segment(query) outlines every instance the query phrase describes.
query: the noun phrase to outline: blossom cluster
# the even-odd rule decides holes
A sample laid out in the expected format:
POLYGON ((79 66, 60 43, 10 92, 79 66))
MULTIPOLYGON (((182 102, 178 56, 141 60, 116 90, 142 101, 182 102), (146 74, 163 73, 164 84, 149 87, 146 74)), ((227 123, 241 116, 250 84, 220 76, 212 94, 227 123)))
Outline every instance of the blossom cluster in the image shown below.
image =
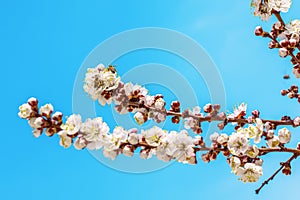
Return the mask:
POLYGON ((300 96, 298 88, 298 86, 294 85, 293 84, 290 88, 285 90, 286 89, 282 90, 281 91, 281 95, 283 96, 287 96, 291 99, 296 98, 300 104, 300 96))
POLYGON ((292 3, 292 0, 252 0, 251 5, 251 6, 254 10, 254 15, 259 17, 263 20, 267 21, 271 17, 272 13, 277 12, 283 12, 287 13, 290 8, 292 3))
MULTIPOLYGON (((300 78, 300 51, 299 53, 300 47, 300 20, 296 19, 291 21, 287 24, 285 24, 280 15, 280 12, 286 12, 291 5, 291 1, 285 0, 277 0, 275 4, 274 1, 265 1, 259 4, 260 0, 254 2, 253 4, 256 9, 262 6, 271 5, 273 6, 276 5, 276 8, 272 7, 271 11, 277 11, 275 12, 269 12, 268 17, 274 13, 278 19, 278 22, 274 23, 270 32, 265 31, 261 26, 257 26, 255 30, 255 35, 270 38, 271 40, 268 45, 269 49, 274 49, 274 48, 278 49, 279 55, 280 57, 285 58, 288 56, 291 56, 291 62, 294 66, 292 72, 296 78, 300 78)), ((262 16, 261 11, 258 15, 262 16)))
POLYGON ((52 136, 56 133, 61 130, 60 126, 62 125, 62 116, 63 116, 61 112, 57 112, 53 113, 53 106, 50 104, 45 104, 45 105, 38 108, 38 101, 36 98, 32 97, 28 99, 27 103, 22 104, 19 108, 19 112, 18 114, 20 118, 27 119, 30 126, 33 130, 33 134, 36 138, 40 136, 45 129, 45 134, 48 136, 52 136))
MULTIPOLYGON (((44 131, 47 136, 52 136, 57 133, 60 139, 59 144, 65 148, 69 148, 72 144, 78 150, 84 149, 97 150, 102 149, 104 156, 114 160, 118 155, 133 156, 135 151, 139 151, 139 154, 142 159, 148 159, 155 155, 160 160, 167 162, 174 160, 182 163, 193 164, 197 164, 197 152, 208 151, 200 156, 204 162, 209 162, 216 159, 220 152, 225 156, 234 174, 238 176, 244 182, 256 182, 262 174, 262 165, 263 161, 260 157, 263 153, 263 147, 259 148, 256 144, 260 143, 264 138, 269 149, 283 148, 285 144, 289 143, 291 139, 291 132, 286 128, 279 129, 277 135, 274 134, 276 126, 269 122, 263 123, 256 111, 248 120, 253 120, 247 127, 237 126, 236 131, 229 135, 225 133, 215 133, 210 136, 211 146, 207 147, 202 137, 200 136, 191 137, 186 130, 178 131, 167 131, 155 126, 147 130, 142 130, 139 134, 136 128, 127 130, 119 126, 114 128, 111 133, 108 125, 99 117, 82 121, 82 117, 78 114, 74 114, 66 118, 65 124, 62 119, 62 113, 58 112, 53 113, 53 107, 50 103, 38 108, 38 100, 35 98, 30 98, 27 102, 19 107, 19 116, 24 119, 27 119, 33 130, 34 137, 39 137, 44 131)), ((236 117, 240 119, 246 115, 246 104, 243 103, 235 108, 233 114, 230 114, 231 118, 236 117)), ((205 113, 208 113, 208 117, 216 116, 219 117, 219 106, 208 104, 203 107, 205 113)), ((193 117, 187 117, 184 122, 186 128, 195 128, 193 117)), ((199 107, 195 107, 192 112, 190 109, 188 115, 195 116, 201 116, 199 107)), ((173 111, 178 110, 179 102, 172 102, 173 111)), ((300 125, 300 118, 298 117, 293 120, 294 126, 300 125)))

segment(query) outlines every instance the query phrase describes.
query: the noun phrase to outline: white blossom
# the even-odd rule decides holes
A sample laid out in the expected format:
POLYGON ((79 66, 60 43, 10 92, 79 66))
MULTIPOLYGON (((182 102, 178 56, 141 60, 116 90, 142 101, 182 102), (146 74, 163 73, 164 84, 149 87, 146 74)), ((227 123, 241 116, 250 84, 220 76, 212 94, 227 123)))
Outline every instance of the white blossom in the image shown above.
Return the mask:
POLYGON ((152 149, 142 149, 140 152, 140 157, 143 159, 150 159, 152 156, 154 152, 152 149))
POLYGON ((222 134, 217 138, 217 142, 220 144, 223 144, 228 142, 229 138, 230 137, 226 134, 222 134))
POLYGON ((278 146, 280 142, 279 141, 279 140, 278 136, 275 136, 271 139, 267 140, 267 143, 268 147, 273 148, 279 147, 278 146))
POLYGON ((59 142, 61 146, 63 146, 65 148, 69 148, 71 146, 72 142, 72 139, 69 135, 68 137, 68 132, 66 131, 60 131, 58 134, 60 138, 60 142, 59 142))
POLYGON ((165 100, 164 102, 163 98, 159 98, 155 101, 154 106, 155 108, 161 110, 163 109, 165 105, 165 100))
POLYGON ((147 130, 142 130, 142 136, 145 140, 148 145, 153 146, 157 147, 161 142, 161 139, 166 135, 165 131, 164 131, 160 128, 156 126, 153 127, 147 130))
POLYGON ((254 139, 255 144, 256 143, 259 143, 261 141, 261 137, 263 133, 264 129, 264 125, 261 119, 257 118, 256 119, 256 124, 254 125, 250 124, 247 128, 239 128, 237 132, 243 133, 246 134, 247 137, 250 138, 254 139))
POLYGON ((111 135, 107 135, 107 137, 106 141, 104 145, 104 149, 106 149, 108 151, 117 150, 119 149, 121 144, 127 142, 128 134, 128 133, 123 127, 117 126, 119 127, 116 127, 111 135))
POLYGON ((300 69, 298 68, 294 68, 293 67, 292 72, 296 78, 300 78, 300 69))
POLYGON ((214 133, 210 135, 210 139, 212 142, 216 142, 219 136, 220 135, 216 132, 214 132, 214 133))
POLYGON ((254 16, 258 16, 259 17, 264 21, 270 20, 269 19, 272 14, 271 11, 272 11, 272 7, 265 1, 263 2, 260 0, 252 0, 251 4, 251 7, 255 8, 254 9, 254 16))
POLYGON ((28 124, 29 124, 31 128, 36 128, 34 123, 36 119, 36 117, 32 117, 28 120, 28 124))
POLYGON ((155 151, 155 152, 157 159, 161 160, 165 162, 169 162, 172 158, 171 156, 167 154, 167 150, 170 143, 168 142, 168 138, 170 138, 169 134, 167 139, 167 137, 165 137, 161 138, 161 140, 159 146, 158 145, 155 151))
POLYGON ((248 104, 242 103, 238 106, 236 106, 235 105, 233 114, 230 114, 229 117, 232 118, 238 118, 246 115, 247 105, 248 104))
POLYGON ((43 125, 45 120, 44 121, 43 117, 38 117, 37 119, 36 117, 33 123, 33 127, 36 128, 42 128, 43 125))
POLYGON ((285 29, 287 30, 284 33, 284 34, 289 35, 295 34, 299 36, 300 36, 300 20, 297 19, 290 22, 291 23, 286 24, 285 29))
POLYGON ((292 0, 268 0, 268 3, 271 8, 279 12, 288 12, 289 9, 292 3, 292 0))
POLYGON ((300 124, 300 117, 296 117, 293 121, 293 123, 295 126, 299 126, 300 124))
POLYGON ((60 121, 63 115, 61 112, 58 111, 56 112, 52 115, 52 117, 54 120, 59 119, 60 121))
POLYGON ((143 113, 139 112, 137 112, 136 114, 135 112, 134 118, 137 124, 140 125, 144 124, 145 122, 145 117, 143 113))
POLYGON ((286 48, 280 48, 279 51, 279 56, 284 58, 287 57, 289 52, 288 51, 286 48))
POLYGON ((99 149, 103 146, 108 132, 109 132, 109 128, 105 122, 104 123, 101 117, 96 117, 98 118, 91 119, 87 119, 82 125, 80 129, 80 132, 84 135, 82 136, 88 143, 87 147, 90 149, 99 149))
POLYGON ((118 155, 118 151, 116 150, 112 150, 104 148, 103 151, 103 155, 106 157, 112 159, 110 160, 115 160, 115 159, 118 155))
POLYGON ((260 177, 261 176, 263 175, 263 171, 261 166, 256 165, 253 163, 247 163, 243 166, 245 167, 239 167, 237 170, 237 175, 241 177, 238 179, 244 182, 257 182, 260 177))
MULTIPOLYGON (((198 120, 192 117, 185 117, 184 120, 184 128, 187 129, 193 129, 194 131, 195 127, 199 126, 199 124, 198 120)), ((195 106, 197 107, 194 107, 192 111, 190 110, 188 110, 188 115, 191 116, 202 116, 201 112, 200 114, 201 108, 199 106, 195 106)))
POLYGON ((105 68, 104 65, 100 64, 95 68, 89 68, 87 71, 85 78, 84 90, 91 96, 93 100, 98 100, 101 105, 105 105, 107 103, 111 103, 111 99, 107 99, 103 97, 103 93, 106 92, 116 89, 118 86, 120 81, 120 77, 114 72, 108 68, 105 68))
POLYGON ((189 158, 190 158, 196 155, 195 154, 193 147, 194 147, 193 138, 189 136, 188 137, 187 131, 184 130, 179 133, 170 133, 168 136, 168 140, 169 144, 167 150, 167 154, 172 157, 176 158, 178 162, 188 163, 189 158))
POLYGON ((128 84, 127 82, 124 86, 126 96, 129 96, 134 95, 135 91, 139 91, 137 93, 137 95, 143 96, 146 96, 148 92, 149 91, 145 88, 137 84, 133 85, 130 81, 128 84))
POLYGON ((245 153, 248 149, 249 145, 249 141, 247 137, 243 134, 239 133, 233 133, 233 134, 229 136, 229 139, 227 145, 229 150, 232 154, 237 156, 244 155, 245 153))
POLYGON ((256 158, 258 156, 259 152, 259 150, 257 146, 256 145, 252 145, 254 146, 249 147, 246 153, 246 155, 250 157, 251 158, 256 158))
POLYGON ((61 129, 65 131, 69 135, 73 135, 79 132, 79 131, 81 127, 82 122, 81 120, 81 116, 77 114, 72 114, 74 115, 69 116, 67 119, 66 123, 61 125, 61 129))
POLYGON ((85 139, 81 137, 77 137, 74 143, 74 145, 75 149, 80 150, 86 147, 87 146, 86 141, 85 139))
POLYGON ((37 129, 36 127, 33 131, 33 134, 35 138, 38 138, 42 133, 42 129, 37 129))
POLYGON ((128 138, 128 142, 133 145, 135 145, 139 143, 139 135, 135 133, 129 133, 128 138))
POLYGON ((39 110, 41 114, 47 116, 48 118, 53 111, 53 106, 50 104, 45 104, 45 105, 40 107, 40 110, 39 110))
POLYGON ((285 144, 290 142, 291 138, 291 133, 287 128, 283 128, 278 131, 279 142, 285 144))
POLYGON ((24 119, 29 118, 32 112, 32 110, 31 106, 27 103, 24 104, 20 106, 19 107, 19 111, 18 115, 19 117, 24 119))
POLYGON ((240 167, 241 163, 241 161, 238 157, 232 156, 229 161, 229 164, 232 170, 232 173, 236 174, 237 172, 238 167, 240 167))
POLYGON ((154 96, 147 95, 144 97, 145 105, 150 107, 151 106, 153 105, 155 100, 154 96))
POLYGON ((34 106, 32 105, 36 106, 38 104, 38 100, 34 97, 32 97, 28 99, 27 102, 29 105, 34 106))
POLYGON ((122 153, 126 156, 131 157, 135 154, 134 153, 131 147, 129 146, 131 145, 127 145, 123 148, 122 153))

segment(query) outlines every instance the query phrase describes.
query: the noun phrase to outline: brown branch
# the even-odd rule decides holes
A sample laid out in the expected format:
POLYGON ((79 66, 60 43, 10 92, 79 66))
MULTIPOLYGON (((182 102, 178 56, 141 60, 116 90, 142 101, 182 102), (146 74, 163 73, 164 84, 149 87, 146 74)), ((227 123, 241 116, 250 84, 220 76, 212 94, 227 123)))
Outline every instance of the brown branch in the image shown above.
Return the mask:
POLYGON ((256 194, 260 194, 259 193, 264 186, 268 184, 271 180, 273 180, 278 173, 282 170, 283 170, 284 167, 289 166, 291 162, 299 156, 299 153, 294 153, 286 162, 282 163, 279 164, 281 165, 279 169, 274 172, 276 173, 273 173, 273 175, 263 182, 261 186, 257 189, 255 191, 256 194))
MULTIPOLYGON (((198 122, 207 122, 218 121, 222 122, 225 121, 229 123, 248 124, 249 124, 249 121, 246 119, 230 118, 228 117, 225 119, 217 115, 213 116, 203 116, 191 115, 188 117, 192 117, 198 120, 200 121, 198 122)), ((156 109, 152 107, 148 107, 143 104, 135 103, 129 103, 128 106, 133 106, 139 108, 143 107, 149 109, 162 113, 166 114, 168 116, 174 116, 183 117, 182 113, 180 112, 175 112, 171 111, 163 110, 156 109)), ((261 119, 263 123, 269 122, 275 125, 276 126, 291 126, 296 127, 293 122, 293 120, 275 120, 261 119)))
POLYGON ((284 27, 285 25, 285 23, 280 14, 280 12, 272 10, 274 11, 272 12, 278 20, 279 21, 281 22, 284 27))
MULTIPOLYGON (((300 155, 300 150, 296 149, 288 148, 259 148, 259 154, 260 156, 265 155, 268 153, 275 152, 279 152, 292 153, 295 155, 300 155)), ((202 147, 194 147, 195 152, 202 151, 217 151, 221 152, 224 151, 228 151, 228 149, 226 148, 213 148, 204 146, 202 147)), ((156 146, 152 146, 148 144, 145 142, 140 142, 140 143, 136 145, 132 145, 136 148, 141 147, 150 148, 148 149, 155 148, 156 148, 156 146)), ((130 143, 122 143, 125 145, 130 145, 130 143)))

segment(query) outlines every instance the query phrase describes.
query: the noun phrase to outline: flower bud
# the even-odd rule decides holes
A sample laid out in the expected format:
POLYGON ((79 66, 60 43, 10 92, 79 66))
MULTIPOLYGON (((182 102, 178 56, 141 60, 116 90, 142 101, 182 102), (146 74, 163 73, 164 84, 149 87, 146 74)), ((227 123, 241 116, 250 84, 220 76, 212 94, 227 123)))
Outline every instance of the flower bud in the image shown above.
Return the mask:
POLYGON ((280 47, 279 52, 280 57, 284 58, 288 56, 288 50, 285 48, 281 48, 280 47))
POLYGON ((254 32, 256 36, 262 36, 264 32, 262 27, 260 26, 258 26, 256 27, 254 32))

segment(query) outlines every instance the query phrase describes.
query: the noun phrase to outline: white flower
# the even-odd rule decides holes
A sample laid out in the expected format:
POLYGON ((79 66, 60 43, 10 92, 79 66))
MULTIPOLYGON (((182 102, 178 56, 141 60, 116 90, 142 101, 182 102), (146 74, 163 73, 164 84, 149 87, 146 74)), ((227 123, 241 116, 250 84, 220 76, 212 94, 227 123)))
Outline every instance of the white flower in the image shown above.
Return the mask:
POLYGON ((33 127, 36 128, 42 128, 44 121, 43 117, 38 117, 37 119, 36 117, 33 123, 33 127))
POLYGON ((142 149, 140 152, 140 157, 143 159, 150 159, 152 156, 154 151, 151 149, 142 149))
POLYGON ((140 125, 144 124, 145 122, 145 117, 143 113, 139 112, 137 112, 136 114, 135 112, 134 118, 137 124, 140 125))
POLYGON ((19 107, 19 111, 18 115, 19 117, 24 119, 29 118, 32 112, 32 110, 31 106, 27 103, 24 104, 20 106, 19 107))
POLYGON ((270 16, 272 15, 271 10, 272 12, 272 8, 266 1, 262 2, 261 0, 252 0, 251 4, 251 7, 255 8, 254 9, 254 16, 257 16, 261 18, 261 19, 266 21, 269 20, 270 16))
POLYGON ((216 132, 214 132, 214 133, 210 135, 210 139, 212 142, 216 142, 219 136, 220 135, 216 132))
POLYGON ((246 153, 248 157, 249 156, 251 158, 256 158, 258 156, 259 152, 259 150, 257 146, 255 145, 254 145, 250 147, 249 148, 246 153))
POLYGON ((279 142, 285 144, 290 142, 291 138, 291 133, 287 128, 283 128, 278 131, 279 142))
POLYGON ((150 146, 154 146, 156 147, 161 143, 161 139, 166 135, 165 131, 164 131, 160 128, 156 126, 153 127, 147 130, 146 131, 142 130, 142 134, 141 132, 143 138, 145 139, 146 143, 150 145, 150 146))
POLYGON ((288 12, 289 9, 292 3, 292 0, 268 0, 268 3, 271 8, 279 12, 288 12))
POLYGON ((103 152, 104 156, 111 159, 112 160, 114 160, 118 155, 118 151, 114 150, 111 150, 104 148, 103 152))
POLYGON ((148 92, 149 91, 145 88, 139 85, 138 84, 134 85, 130 82, 128 84, 127 82, 124 86, 126 96, 130 96, 134 94, 134 93, 138 93, 135 95, 142 96, 146 96, 148 92))
MULTIPOLYGON (((187 129, 193 129, 191 130, 196 131, 198 129, 199 125, 199 121, 196 119, 192 117, 184 117, 184 128, 187 129)), ((200 114, 201 108, 199 106, 195 106, 197 107, 194 107, 192 111, 190 110, 188 110, 188 116, 202 116, 201 112, 200 114)))
POLYGON ((45 104, 45 105, 40 107, 40 110, 39 110, 42 115, 49 117, 53 111, 53 106, 50 104, 45 104))
POLYGON ((268 147, 273 148, 279 147, 278 146, 280 142, 279 141, 279 140, 278 136, 275 136, 271 139, 267 140, 267 143, 268 147))
POLYGON ((283 58, 287 57, 289 52, 288 51, 286 48, 280 48, 279 51, 279 56, 283 58))
POLYGON ((130 133, 128 137, 128 141, 130 144, 135 145, 139 143, 139 135, 135 133, 130 133))
POLYGON ((296 78, 300 78, 300 71, 299 67, 294 67, 292 71, 292 72, 296 78))
POLYGON ((242 103, 238 106, 235 106, 234 109, 234 113, 229 115, 230 118, 238 118, 242 117, 246 115, 247 105, 248 104, 242 103))
POLYGON ((106 150, 118 150, 120 147, 122 143, 127 143, 128 133, 124 128, 120 127, 115 127, 115 128, 112 135, 107 135, 107 139, 105 145, 104 145, 106 150))
POLYGON ((288 24, 286 24, 285 29, 286 27, 286 31, 284 33, 288 35, 296 34, 296 35, 300 36, 300 20, 296 19, 298 20, 294 20, 292 21, 288 24))
POLYGON ((244 155, 245 153, 248 149, 249 145, 249 141, 247 137, 243 134, 239 133, 233 133, 233 134, 229 136, 229 139, 227 145, 229 150, 232 154, 237 156, 244 155))
POLYGON ((293 123, 295 126, 299 126, 300 124, 300 117, 296 117, 293 121, 293 123))
POLYGON ((157 109, 162 110, 163 109, 165 105, 165 100, 164 102, 163 98, 158 98, 155 102, 154 107, 157 109))
POLYGON ((28 124, 29 124, 31 128, 36 128, 34 123, 36 119, 36 117, 32 117, 28 120, 28 124))
POLYGON ((255 126, 251 124, 251 125, 248 126, 248 128, 239 128, 237 132, 244 133, 249 138, 253 138, 255 143, 259 143, 261 141, 261 137, 263 133, 264 127, 264 125, 261 119, 257 118, 256 119, 256 124, 255 126))
POLYGON ((169 142, 167 141, 167 137, 163 137, 161 140, 160 144, 158 145, 155 151, 155 152, 157 159, 161 160, 165 162, 168 162, 173 158, 167 154, 167 149, 169 145, 169 142))
POLYGON ((64 147, 65 148, 69 148, 71 146, 72 142, 72 138, 68 136, 68 132, 66 131, 60 131, 58 134, 60 138, 60 145, 64 147))
POLYGON ((42 129, 36 129, 36 127, 33 131, 33 134, 35 138, 38 138, 42 133, 42 129))
POLYGON ((123 149, 122 151, 123 155, 130 157, 131 157, 135 154, 134 153, 130 145, 126 145, 123 149))
POLYGON ((105 103, 110 103, 112 99, 106 99, 103 97, 103 93, 116 89, 118 86, 120 81, 120 77, 114 72, 108 68, 105 68, 104 65, 100 64, 95 68, 89 68, 87 71, 85 78, 84 90, 91 96, 93 100, 94 100, 98 99, 100 104, 105 105, 105 103))
POLYGON ((188 163, 188 161, 191 157, 195 156, 195 153, 193 147, 194 147, 193 138, 189 136, 188 135, 187 131, 184 130, 179 133, 178 134, 174 132, 174 133, 171 132, 168 136, 168 140, 169 144, 167 150, 167 154, 172 157, 176 158, 178 161, 179 162, 188 163))
POLYGON ((46 135, 51 137, 52 136, 56 133, 56 129, 52 127, 48 128, 47 127, 45 133, 46 135))
POLYGON ((34 97, 32 97, 28 99, 27 102, 29 105, 33 106, 37 106, 38 102, 38 100, 34 97))
POLYGON ((74 145, 75 149, 80 150, 86 147, 87 146, 86 141, 85 139, 81 137, 77 137, 74 143, 74 145))
POLYGON ((243 166, 245 167, 239 167, 237 170, 237 175, 241 177, 238 179, 244 182, 257 182, 261 175, 262 176, 263 174, 262 167, 254 164, 255 163, 247 163, 243 166))
POLYGON ((238 157, 232 156, 229 161, 230 166, 232 170, 232 173, 236 174, 237 172, 238 167, 240 167, 241 163, 241 161, 238 157))
POLYGON ((67 132, 68 135, 73 135, 79 132, 82 122, 81 120, 81 116, 77 114, 72 114, 74 115, 69 116, 67 119, 66 123, 61 125, 61 129, 67 132))
POLYGON ((222 134, 217 138, 217 142, 220 144, 223 144, 228 142, 229 138, 230 137, 226 134, 222 134))
POLYGON ((104 122, 103 121, 101 117, 97 117, 99 118, 89 119, 87 119, 82 125, 80 129, 80 133, 81 132, 83 136, 82 136, 88 143, 87 147, 90 149, 99 149, 103 146, 108 132, 109 132, 109 128, 107 124, 104 122))
POLYGON ((154 96, 152 96, 146 95, 144 99, 145 103, 145 105, 150 107, 151 106, 154 104, 154 98, 155 100, 154 96))

